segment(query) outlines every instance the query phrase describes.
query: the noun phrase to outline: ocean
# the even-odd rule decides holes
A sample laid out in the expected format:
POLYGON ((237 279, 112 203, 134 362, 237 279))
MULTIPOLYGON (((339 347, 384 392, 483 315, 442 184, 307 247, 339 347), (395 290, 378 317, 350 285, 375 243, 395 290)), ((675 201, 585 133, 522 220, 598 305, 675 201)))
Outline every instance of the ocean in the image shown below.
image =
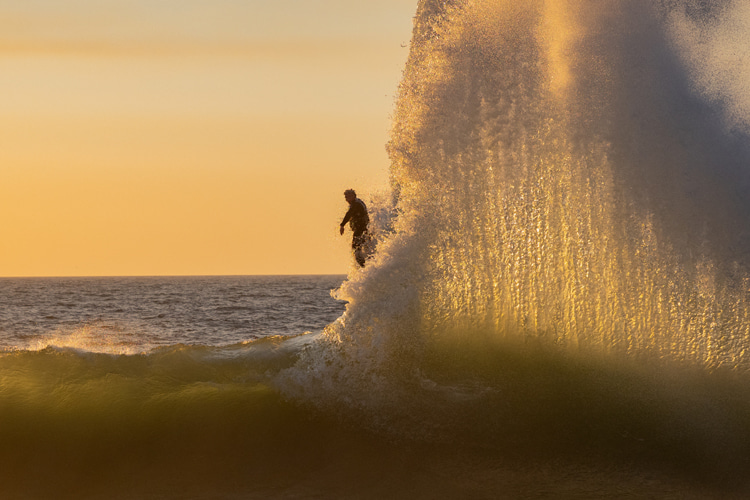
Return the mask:
POLYGON ((390 186, 368 202, 375 252, 362 270, 353 264, 347 276, 259 277, 0 279, 0 499, 501 498, 748 498, 750 489, 750 107, 747 100, 749 18, 743 2, 679 0, 544 1, 486 0, 419 0, 389 141, 390 186))
POLYGON ((145 354, 157 348, 178 345, 212 346, 216 347, 239 344, 261 338, 277 336, 291 336, 321 330, 344 312, 344 302, 333 299, 330 293, 346 279, 342 276, 232 276, 210 277, 102 277, 78 278, 0 278, 0 348, 6 351, 32 349, 37 351, 48 347, 81 349, 92 352, 115 354, 145 354))
MULTIPOLYGON (((0 278, 0 491, 2 499, 353 498, 740 498, 744 490, 750 439, 748 381, 731 373, 708 373, 697 368, 665 367, 555 351, 543 345, 491 339, 487 331, 449 337, 418 349, 401 345, 395 358, 370 345, 367 351, 390 358, 385 372, 353 357, 351 351, 327 345, 345 323, 347 302, 334 298, 347 276, 230 276, 214 277, 0 278)), ((354 282, 370 269, 350 277, 354 282)))

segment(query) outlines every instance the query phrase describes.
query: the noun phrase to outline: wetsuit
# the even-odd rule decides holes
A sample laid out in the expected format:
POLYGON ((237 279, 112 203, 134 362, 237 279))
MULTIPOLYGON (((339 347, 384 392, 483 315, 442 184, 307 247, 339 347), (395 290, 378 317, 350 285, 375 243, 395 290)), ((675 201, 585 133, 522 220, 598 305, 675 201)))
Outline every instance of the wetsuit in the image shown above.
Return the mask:
POLYGON ((340 225, 344 227, 348 222, 353 232, 352 247, 354 252, 355 258, 360 266, 365 266, 366 253, 364 247, 367 241, 368 235, 368 231, 369 217, 365 203, 357 197, 350 205, 350 207, 340 225))

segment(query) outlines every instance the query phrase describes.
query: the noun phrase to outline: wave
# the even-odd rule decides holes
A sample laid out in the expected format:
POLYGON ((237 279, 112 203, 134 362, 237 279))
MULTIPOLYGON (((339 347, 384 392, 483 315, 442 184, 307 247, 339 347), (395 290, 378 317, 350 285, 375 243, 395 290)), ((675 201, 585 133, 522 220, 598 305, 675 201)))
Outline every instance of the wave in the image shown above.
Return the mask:
POLYGON ((749 155, 745 131, 727 126, 727 109, 702 93, 701 79, 691 71, 696 50, 684 34, 697 24, 707 29, 734 13, 727 2, 724 9, 699 9, 692 2, 623 0, 595 7, 584 1, 518 3, 480 1, 422 1, 416 18, 412 47, 400 91, 389 148, 396 215, 392 231, 380 242, 375 264, 347 280, 337 296, 349 302, 344 316, 326 330, 321 351, 331 350, 340 361, 311 356, 306 370, 338 376, 364 384, 408 365, 427 344, 452 332, 485 331, 500 339, 537 341, 577 352, 605 352, 617 357, 699 364, 709 371, 718 367, 747 371, 750 334, 747 295, 747 239, 749 155))
MULTIPOLYGON (((3 498, 84 498, 88 497, 131 498, 159 494, 167 496, 226 490, 220 483, 247 471, 249 481, 260 473, 266 477, 279 467, 300 466, 304 455, 295 455, 294 443, 308 427, 305 414, 284 401, 268 383, 268 373, 293 365, 295 358, 289 353, 301 340, 270 338, 223 348, 180 346, 156 349, 147 354, 114 355, 71 348, 48 347, 38 351, 19 351, 0 354, 0 443, 0 464, 3 498)), ((264 491, 274 483, 266 483, 257 490, 264 491)))
POLYGON ((527 447, 542 455, 554 450, 567 460, 574 449, 597 456, 663 462, 654 469, 701 470, 706 477, 738 479, 747 465, 741 457, 748 449, 744 390, 750 359, 750 309, 747 298, 749 182, 745 89, 747 72, 720 73, 705 54, 738 46, 748 37, 737 2, 646 1, 624 0, 595 5, 584 1, 539 2, 426 0, 419 3, 410 54, 399 92, 389 148, 394 216, 371 266, 349 276, 336 297, 347 301, 346 313, 302 353, 300 362, 280 376, 284 393, 335 413, 357 414, 360 421, 410 436, 460 436, 455 442, 508 449, 527 447))
POLYGON ((657 367, 568 354, 543 346, 489 341, 476 331, 472 341, 438 341, 425 350, 408 377, 401 375, 375 410, 367 391, 352 399, 307 400, 289 396, 289 372, 298 373, 300 359, 321 340, 320 334, 270 338, 224 347, 174 346, 143 354, 117 355, 50 347, 37 351, 6 352, 0 356, 0 471, 2 498, 82 498, 271 497, 279 498, 355 496, 360 498, 506 495, 543 496, 551 491, 576 497, 594 490, 602 495, 675 495, 736 494, 743 491, 750 440, 750 402, 747 398, 750 380, 731 371, 709 374, 693 366, 657 367))

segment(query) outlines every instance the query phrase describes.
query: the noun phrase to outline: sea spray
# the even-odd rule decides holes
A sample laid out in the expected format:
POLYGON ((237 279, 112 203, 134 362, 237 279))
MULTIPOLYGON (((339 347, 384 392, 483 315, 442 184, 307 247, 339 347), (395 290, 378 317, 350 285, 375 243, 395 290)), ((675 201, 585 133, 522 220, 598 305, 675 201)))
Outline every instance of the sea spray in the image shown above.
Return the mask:
POLYGON ((605 4, 576 1, 527 2, 471 0, 420 2, 407 66, 400 88, 389 149, 396 218, 368 266, 351 274, 336 295, 348 301, 346 312, 301 353, 298 364, 274 379, 285 395, 392 436, 487 450, 491 454, 608 461, 669 468, 732 485, 744 474, 750 442, 746 373, 750 362, 750 309, 746 298, 747 282, 748 153, 742 129, 727 127, 727 112, 739 106, 718 106, 702 91, 688 39, 680 38, 680 22, 697 22, 708 14, 683 2, 614 1, 605 4))

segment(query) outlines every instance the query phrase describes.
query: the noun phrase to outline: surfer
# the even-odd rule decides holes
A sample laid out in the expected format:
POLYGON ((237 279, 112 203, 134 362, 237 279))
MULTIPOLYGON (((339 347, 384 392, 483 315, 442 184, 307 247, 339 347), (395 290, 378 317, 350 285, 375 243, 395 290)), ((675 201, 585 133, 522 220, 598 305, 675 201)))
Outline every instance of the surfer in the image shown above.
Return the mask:
POLYGON ((347 189, 344 193, 345 198, 350 207, 340 225, 340 234, 344 235, 345 226, 348 222, 353 232, 352 247, 356 262, 363 268, 368 254, 366 249, 369 237, 368 231, 369 217, 365 203, 356 196, 356 192, 352 189, 347 189))

